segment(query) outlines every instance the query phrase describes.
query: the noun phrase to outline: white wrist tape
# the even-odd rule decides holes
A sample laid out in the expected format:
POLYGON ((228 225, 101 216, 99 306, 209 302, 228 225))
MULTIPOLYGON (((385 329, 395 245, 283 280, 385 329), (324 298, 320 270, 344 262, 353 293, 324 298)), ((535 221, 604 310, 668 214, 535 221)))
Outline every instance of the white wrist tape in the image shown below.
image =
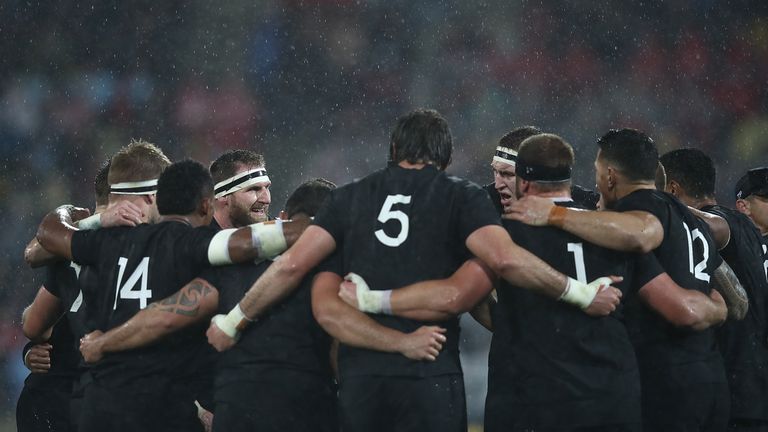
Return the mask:
POLYGON ((31 347, 24 355, 23 362, 26 368, 30 370, 31 372, 31 368, 28 362, 28 358, 31 351, 31 347))
POLYGON ((381 291, 372 291, 362 277, 354 273, 350 273, 344 278, 349 281, 355 283, 356 287, 356 294, 358 305, 358 309, 363 312, 391 314, 391 290, 381 291))
POLYGON ((101 214, 98 213, 78 221, 77 225, 80 230, 95 230, 101 228, 101 214))
POLYGON ((284 252, 287 248, 287 244, 282 227, 283 221, 277 218, 276 220, 250 225, 252 237, 252 243, 255 248, 260 249, 259 258, 272 258, 284 252))
POLYGON ((224 229, 215 234, 209 243, 208 252, 208 259, 210 264, 214 266, 232 264, 232 261, 229 252, 229 239, 236 230, 234 229, 224 229))
POLYGON ((238 303, 227 315, 220 314, 213 317, 212 320, 214 324, 228 336, 238 341, 240 334, 240 332, 245 329, 251 321, 242 311, 238 303))
POLYGON ((564 291, 558 299, 559 300, 576 305, 582 309, 586 309, 592 302, 602 286, 610 285, 612 282, 611 278, 605 277, 599 278, 588 284, 583 283, 569 277, 568 282, 564 291))

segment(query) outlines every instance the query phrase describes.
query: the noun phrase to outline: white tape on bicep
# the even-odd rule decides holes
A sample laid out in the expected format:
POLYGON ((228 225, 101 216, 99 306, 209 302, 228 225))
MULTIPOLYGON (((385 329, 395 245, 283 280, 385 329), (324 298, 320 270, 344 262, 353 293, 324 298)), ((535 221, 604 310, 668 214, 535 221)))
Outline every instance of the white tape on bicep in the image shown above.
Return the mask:
POLYGON ((250 225, 252 236, 252 244, 256 247, 260 247, 261 253, 260 258, 272 258, 284 252, 287 248, 287 244, 282 227, 282 220, 276 218, 276 220, 264 223, 259 223, 250 225))
POLYGON ((208 260, 211 265, 220 265, 233 264, 229 253, 229 239, 236 230, 234 229, 224 229, 215 234, 209 243, 208 252, 208 260))

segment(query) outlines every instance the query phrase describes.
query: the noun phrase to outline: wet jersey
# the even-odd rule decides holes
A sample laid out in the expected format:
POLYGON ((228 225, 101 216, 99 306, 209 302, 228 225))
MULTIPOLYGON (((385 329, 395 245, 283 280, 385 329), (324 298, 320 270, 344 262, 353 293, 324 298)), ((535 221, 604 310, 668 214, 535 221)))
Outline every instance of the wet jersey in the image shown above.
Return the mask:
MULTIPOLYGON (((465 244, 468 236, 481 227, 499 224, 499 216, 484 190, 471 182, 451 176, 428 165, 421 169, 406 169, 393 164, 358 181, 334 190, 315 217, 314 223, 330 233, 340 249, 343 273, 354 272, 362 276, 373 290, 393 289, 421 281, 448 277, 469 257, 465 244)), ((341 377, 351 375, 430 376, 460 372, 458 349, 458 318, 439 323, 448 330, 446 344, 435 362, 413 361, 397 353, 376 352, 342 345, 339 351, 339 366, 341 377)), ((412 332, 426 323, 394 316, 370 315, 373 319, 385 326, 405 332, 412 332)))
MULTIPOLYGON (((90 314, 94 315, 96 328, 105 331, 120 325, 151 303, 172 295, 195 277, 201 270, 209 265, 207 252, 208 244, 216 231, 209 227, 194 228, 183 222, 167 221, 152 225, 110 228, 93 231, 79 231, 73 234, 72 243, 73 260, 78 263, 97 267, 99 283, 83 294, 90 314)), ((108 354, 92 367, 93 374, 104 382, 120 385, 139 377, 162 376, 172 379, 194 374, 196 365, 189 360, 207 348, 202 325, 180 331, 156 344, 128 351, 108 354)))
POLYGON ((719 253, 731 267, 746 291, 749 299, 747 315, 741 320, 728 320, 716 331, 719 347, 723 356, 731 393, 731 412, 733 418, 758 419, 768 419, 768 318, 768 249, 758 230, 749 218, 738 211, 717 205, 703 207, 702 210, 722 217, 727 221, 731 234, 729 242, 719 253))
MULTIPOLYGON (((564 428, 640 422, 640 380, 634 350, 624 324, 621 306, 609 316, 600 318, 590 317, 578 308, 503 281, 497 292, 499 302, 493 310, 493 335, 490 352, 486 422, 504 424, 517 430, 533 428, 564 428), (496 421, 495 417, 508 417, 513 423, 496 421)), ((663 272, 652 254, 638 259, 634 254, 618 252, 597 246, 555 227, 531 227, 515 221, 504 220, 503 224, 515 241, 558 271, 585 283, 602 276, 613 275, 624 276, 623 282, 617 285, 627 299, 631 286, 644 283, 663 272), (636 276, 635 259, 646 261, 644 274, 636 276)), ((574 202, 557 204, 574 208, 574 202)))
MULTIPOLYGON (((721 357, 715 346, 713 330, 695 331, 677 328, 641 302, 636 295, 627 300, 625 311, 627 325, 634 343, 641 371, 644 375, 643 390, 650 389, 651 381, 658 382, 671 380, 682 386, 699 383, 725 382, 721 357)), ((664 233, 664 241, 653 252, 664 269, 675 282, 682 287, 710 294, 710 276, 722 262, 706 225, 695 217, 679 200, 672 195, 654 190, 642 189, 629 194, 616 203, 615 211, 643 211, 653 214, 661 223, 664 233)))
MULTIPOLYGON (((330 338, 317 323, 312 313, 311 296, 311 283, 314 276, 314 271, 306 276, 298 288, 287 297, 271 308, 243 331, 240 340, 232 349, 219 354, 216 369, 216 386, 219 387, 245 380, 256 380, 271 370, 279 369, 298 370, 331 377, 330 360, 330 338)), ((253 284, 273 262, 268 260, 256 264, 250 263, 208 269, 200 275, 219 291, 219 313, 228 313, 243 297, 253 284)))

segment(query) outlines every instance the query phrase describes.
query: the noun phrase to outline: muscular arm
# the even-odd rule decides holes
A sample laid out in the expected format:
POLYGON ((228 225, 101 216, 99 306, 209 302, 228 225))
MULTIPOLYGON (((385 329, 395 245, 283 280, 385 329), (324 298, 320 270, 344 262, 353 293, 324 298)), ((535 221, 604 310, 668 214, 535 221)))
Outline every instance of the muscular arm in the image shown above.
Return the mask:
POLYGON ((97 333, 87 336, 81 346, 84 357, 89 362, 97 361, 105 353, 123 351, 149 345, 178 330, 203 321, 211 317, 215 312, 218 306, 218 291, 204 279, 196 278, 174 294, 162 300, 152 303, 121 325, 110 330, 104 334, 97 333))
POLYGON ((75 208, 71 206, 61 206, 45 216, 38 229, 36 238, 40 245, 49 252, 57 256, 72 260, 71 244, 72 234, 78 229, 73 225, 71 213, 75 208))
POLYGON ((492 320, 491 309, 492 305, 496 303, 496 299, 493 294, 490 294, 482 301, 469 312, 475 320, 477 322, 487 329, 488 331, 493 332, 493 324, 492 320))
POLYGON ((678 327, 686 327, 695 330, 703 330, 713 325, 721 324, 726 318, 727 310, 724 300, 717 291, 712 290, 712 294, 708 296, 698 291, 685 289, 676 284, 667 273, 662 273, 650 281, 639 290, 640 299, 669 322, 678 327))
MULTIPOLYGON (((265 238, 261 238, 259 233, 257 232, 256 236, 259 240, 254 243, 253 238, 254 225, 237 229, 232 234, 228 242, 228 252, 232 262, 236 263, 240 263, 253 260, 257 258, 271 258, 275 256, 275 252, 280 253, 289 248, 296 242, 311 220, 307 218, 284 221, 279 225, 285 244, 277 248, 280 250, 271 251, 274 247, 265 249, 265 238)), ((275 221, 263 222, 265 223, 257 224, 263 227, 274 228, 275 221)))
MULTIPOLYGON (((495 276, 490 269, 477 259, 472 259, 465 262, 453 275, 445 279, 424 281, 393 290, 390 297, 391 314, 421 321, 442 321, 456 316, 471 309, 486 296, 493 288, 495 276)), ((341 297, 353 306, 358 304, 356 297, 356 287, 354 283, 346 283, 342 287, 341 297)))
POLYGON ((664 236, 663 227, 658 219, 650 213, 643 211, 614 212, 610 211, 590 211, 559 207, 556 212, 557 216, 553 217, 552 212, 555 205, 551 200, 542 197, 528 196, 512 204, 510 213, 506 217, 531 225, 552 225, 560 228, 594 244, 615 250, 646 253, 651 251, 660 245, 664 236))
POLYGON ((337 296, 339 284, 343 281, 341 277, 334 273, 328 272, 322 272, 315 276, 312 288, 312 307, 314 316, 320 325, 333 337, 345 344, 357 347, 386 352, 400 353, 410 358, 418 360, 435 360, 445 339, 438 327, 423 327, 410 335, 381 325, 366 315, 345 303, 337 296), (419 332, 426 333, 414 335, 434 339, 434 344, 425 346, 414 345, 413 335, 419 332))
POLYGON ((719 216, 696 209, 692 207, 688 207, 693 214, 707 224, 715 242, 718 250, 725 248, 730 240, 730 228, 726 220, 719 216))
POLYGON ((42 247, 35 237, 26 246, 24 253, 24 259, 31 268, 38 268, 55 262, 62 259, 49 252, 42 247))
POLYGON ((724 299, 728 309, 728 319, 740 320, 745 317, 749 306, 748 296, 742 285, 730 266, 724 260, 721 265, 716 269, 712 276, 712 285, 714 289, 721 294, 724 299))
POLYGON ((61 300, 52 294, 43 286, 41 286, 32 304, 24 311, 22 321, 22 328, 25 336, 34 342, 41 342, 47 340, 50 336, 52 327, 61 317, 64 312, 64 308, 61 300))

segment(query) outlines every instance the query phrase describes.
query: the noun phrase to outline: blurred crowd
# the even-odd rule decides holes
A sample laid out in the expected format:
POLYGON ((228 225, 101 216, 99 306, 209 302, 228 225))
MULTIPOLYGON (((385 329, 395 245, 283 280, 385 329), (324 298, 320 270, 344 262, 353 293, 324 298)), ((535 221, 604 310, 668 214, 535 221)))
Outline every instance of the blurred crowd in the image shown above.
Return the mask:
MULTIPOLYGON (((100 163, 135 136, 149 139, 175 158, 191 157, 206 163, 226 148, 248 147, 265 153, 273 182, 273 210, 278 210, 293 187, 312 176, 321 176, 342 184, 384 165, 390 129, 397 116, 417 106, 433 107, 442 113, 452 126, 457 153, 450 171, 481 183, 492 180, 488 163, 497 138, 516 125, 533 124, 567 138, 577 151, 578 182, 592 187, 593 140, 611 127, 628 126, 648 131, 663 151, 692 145, 711 154, 719 167, 718 196, 725 205, 733 204, 733 183, 748 167, 768 165, 768 2, 757 0, 671 0, 663 2, 562 1, 544 0, 462 2, 458 0, 423 1, 298 0, 210 2, 173 0, 164 2, 66 1, 52 3, 11 0, 0 5, 0 161, 0 213, 5 227, 0 244, 0 345, 5 386, 0 386, 0 409, 15 405, 15 384, 24 378, 17 351, 24 341, 19 329, 20 312, 33 296, 41 276, 23 266, 22 251, 44 213, 65 201, 92 207, 92 179, 100 163)), ((484 364, 483 346, 467 345, 473 364, 484 364)), ((483 395, 469 386, 469 403, 482 405, 483 395)))

